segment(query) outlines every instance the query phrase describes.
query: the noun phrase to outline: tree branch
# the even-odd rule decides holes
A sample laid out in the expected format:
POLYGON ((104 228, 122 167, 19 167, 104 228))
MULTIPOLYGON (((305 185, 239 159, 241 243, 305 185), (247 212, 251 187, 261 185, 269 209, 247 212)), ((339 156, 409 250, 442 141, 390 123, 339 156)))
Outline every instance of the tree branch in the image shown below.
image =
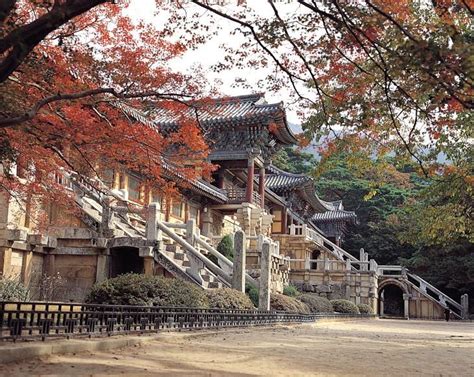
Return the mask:
POLYGON ((191 98, 191 96, 177 93, 164 93, 153 91, 130 93, 126 94, 121 92, 117 92, 114 88, 99 88, 95 89, 87 90, 81 92, 64 94, 58 94, 47 97, 39 101, 29 110, 25 114, 15 117, 3 119, 0 119, 0 129, 15 126, 34 118, 41 109, 43 107, 53 102, 68 100, 75 100, 87 97, 95 96, 101 94, 108 94, 120 99, 144 98, 147 97, 157 97, 163 99, 175 99, 181 97, 186 97, 191 98))

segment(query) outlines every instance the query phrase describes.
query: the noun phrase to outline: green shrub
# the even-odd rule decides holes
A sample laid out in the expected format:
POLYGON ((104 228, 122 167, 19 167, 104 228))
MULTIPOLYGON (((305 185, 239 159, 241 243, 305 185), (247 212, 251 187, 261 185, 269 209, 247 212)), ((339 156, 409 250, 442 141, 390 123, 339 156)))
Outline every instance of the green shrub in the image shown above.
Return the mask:
POLYGON ((29 298, 29 291, 27 287, 26 287, 20 282, 16 279, 0 275, 0 301, 27 301, 29 298))
POLYGON ((233 240, 231 236, 229 235, 225 235, 218 244, 216 249, 223 255, 232 261, 233 259, 234 248, 233 244, 233 240))
POLYGON ((309 307, 304 303, 292 297, 287 296, 280 294, 271 294, 270 303, 271 309, 281 311, 301 313, 305 313, 306 314, 310 313, 309 307))
POLYGON ((178 279, 173 279, 155 276, 146 276, 142 274, 135 274, 129 273, 95 284, 91 289, 86 298, 86 302, 90 303, 124 305, 146 305, 199 307, 208 308, 208 301, 205 291, 191 283, 178 279))
POLYGON ((336 300, 332 300, 331 303, 333 306, 335 312, 342 313, 346 313, 359 314, 359 310, 357 306, 353 303, 350 301, 342 299, 338 299, 336 300))
POLYGON ((209 308, 232 309, 255 309, 254 305, 250 299, 245 293, 229 288, 223 288, 219 289, 214 289, 206 291, 206 293, 209 303, 209 308))
POLYGON ((298 298, 307 305, 312 313, 331 313, 334 311, 333 306, 329 300, 325 297, 321 297, 315 294, 304 294, 298 298))
POLYGON ((252 302, 254 306, 258 308, 259 302, 259 293, 258 289, 252 284, 248 283, 246 285, 246 293, 252 302))
POLYGON ((365 304, 358 304, 357 307, 358 308, 360 313, 363 314, 372 314, 372 309, 369 305, 365 304))
POLYGON ((294 297, 298 296, 299 292, 297 288, 295 286, 290 284, 290 285, 284 287, 283 292, 283 294, 287 296, 294 297))

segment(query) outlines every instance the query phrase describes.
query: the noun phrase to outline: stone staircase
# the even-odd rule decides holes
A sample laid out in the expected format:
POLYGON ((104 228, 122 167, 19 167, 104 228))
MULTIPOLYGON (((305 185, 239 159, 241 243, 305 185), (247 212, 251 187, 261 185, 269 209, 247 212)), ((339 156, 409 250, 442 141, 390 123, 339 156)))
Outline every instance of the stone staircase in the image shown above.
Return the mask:
MULTIPOLYGON (((387 266, 379 266, 374 259, 369 261, 368 254, 361 248, 360 258, 355 257, 320 234, 304 226, 301 229, 301 233, 311 240, 323 250, 329 252, 340 261, 345 261, 347 266, 353 271, 371 271, 375 272, 382 278, 388 276, 404 282, 422 294, 423 296, 445 308, 449 308, 452 312, 454 316, 460 319, 467 317, 467 296, 461 299, 461 303, 459 303, 417 275, 409 272, 407 269, 399 265, 387 266), (389 275, 385 274, 384 271, 390 271, 389 275)), ((292 233, 296 234, 297 230, 292 229, 292 233)))
MULTIPOLYGON (((76 202, 82 211, 82 220, 101 236, 107 238, 109 244, 113 244, 113 240, 121 240, 121 246, 126 246, 126 240, 134 240, 133 244, 147 244, 146 233, 146 221, 140 214, 127 212, 126 207, 116 207, 106 206, 105 213, 100 196, 89 193, 85 194, 83 189, 78 191, 83 195, 76 195, 76 202)), ((198 248, 201 253, 201 258, 193 256, 177 242, 163 234, 161 244, 153 248, 155 262, 160 264, 172 274, 193 282, 205 289, 221 288, 225 286, 230 286, 230 282, 226 281, 208 269, 202 260, 207 259, 207 263, 212 263, 207 257, 208 251, 198 248)), ((184 240, 185 234, 175 232, 184 240)))

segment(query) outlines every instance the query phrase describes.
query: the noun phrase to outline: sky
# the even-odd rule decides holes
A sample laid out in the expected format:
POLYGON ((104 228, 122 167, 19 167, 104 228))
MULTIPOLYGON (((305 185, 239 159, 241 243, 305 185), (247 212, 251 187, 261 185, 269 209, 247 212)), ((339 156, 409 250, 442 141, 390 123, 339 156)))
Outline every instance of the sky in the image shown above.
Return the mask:
MULTIPOLYGON (((271 68, 263 69, 256 69, 248 66, 243 69, 233 69, 225 72, 217 73, 209 69, 215 64, 224 59, 225 53, 222 48, 222 44, 232 45, 236 47, 245 39, 239 35, 230 35, 235 26, 232 22, 221 18, 214 18, 219 24, 220 30, 218 35, 208 39, 206 43, 200 46, 195 50, 189 50, 180 58, 175 61, 173 68, 182 72, 191 72, 199 66, 206 72, 206 76, 210 82, 218 83, 219 92, 228 96, 248 94, 262 91, 257 87, 257 82, 272 72, 271 68), (236 77, 244 78, 249 88, 237 83, 236 77)), ((132 0, 128 12, 135 18, 150 22, 159 28, 166 22, 167 14, 157 13, 156 0, 132 0)), ((266 100, 271 103, 284 101, 286 108, 288 121, 295 126, 295 131, 300 131, 301 120, 296 111, 296 107, 292 103, 289 89, 285 88, 276 92, 266 91, 266 100)), ((248 7, 260 16, 273 14, 271 9, 265 0, 253 0, 248 2, 248 7)), ((277 1, 282 16, 299 8, 294 1, 277 1)), ((200 16, 199 21, 203 23, 209 23, 212 16, 206 10, 202 10, 191 4, 186 5, 191 9, 199 11, 200 16)), ((219 8, 228 11, 236 10, 235 5, 232 4, 219 8)))

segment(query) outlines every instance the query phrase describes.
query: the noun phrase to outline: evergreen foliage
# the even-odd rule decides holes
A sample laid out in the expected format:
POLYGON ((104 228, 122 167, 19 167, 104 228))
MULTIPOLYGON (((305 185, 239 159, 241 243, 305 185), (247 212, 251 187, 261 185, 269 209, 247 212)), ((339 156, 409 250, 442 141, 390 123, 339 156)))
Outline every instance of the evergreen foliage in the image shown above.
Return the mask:
POLYGON ((216 249, 223 255, 232 261, 233 259, 234 250, 233 241, 232 237, 229 235, 225 235, 218 244, 216 249))
POLYGON ((259 303, 259 292, 257 288, 253 285, 249 283, 246 283, 246 285, 245 289, 246 293, 252 302, 255 307, 258 307, 259 303))
POLYGON ((298 296, 299 294, 299 292, 297 288, 293 285, 289 284, 290 285, 285 286, 283 290, 283 294, 287 296, 294 297, 298 296))

